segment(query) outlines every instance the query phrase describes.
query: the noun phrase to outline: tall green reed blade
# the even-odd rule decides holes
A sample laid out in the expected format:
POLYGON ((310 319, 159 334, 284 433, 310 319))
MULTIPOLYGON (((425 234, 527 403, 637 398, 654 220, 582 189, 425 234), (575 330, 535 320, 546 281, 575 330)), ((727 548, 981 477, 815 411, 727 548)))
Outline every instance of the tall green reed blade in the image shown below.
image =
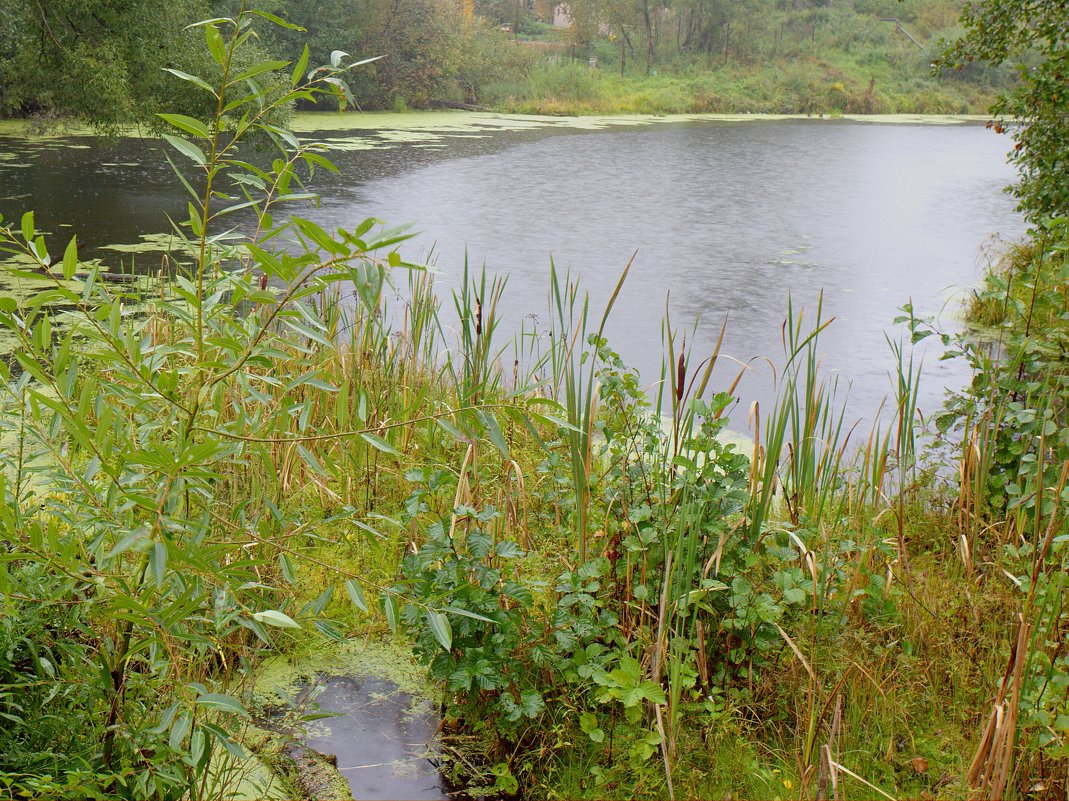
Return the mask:
POLYGON ((501 379, 499 359, 505 348, 495 349, 494 336, 499 323, 497 308, 508 279, 496 275, 489 281, 485 265, 476 278, 471 275, 468 261, 465 255, 460 291, 454 291, 453 299, 459 322, 459 365, 451 353, 447 363, 458 391, 461 405, 476 405, 499 387, 501 379))
POLYGON ((921 367, 914 365, 914 356, 912 350, 907 355, 901 342, 895 342, 887 338, 888 343, 896 360, 895 390, 895 446, 896 464, 894 473, 897 478, 896 506, 897 540, 900 562, 907 579, 911 582, 908 551, 905 534, 905 512, 906 496, 917 480, 916 435, 921 367))
POLYGON ((788 297, 788 313, 783 325, 782 334, 786 359, 777 382, 777 399, 770 417, 762 422, 758 406, 750 413, 755 430, 754 484, 750 508, 749 538, 752 543, 758 540, 765 524, 772 514, 776 491, 781 488, 786 510, 796 524, 802 508, 812 507, 829 489, 824 478, 831 475, 821 468, 825 451, 837 452, 842 428, 842 416, 831 412, 819 374, 819 335, 834 319, 822 320, 823 298, 821 294, 814 323, 810 330, 803 329, 804 313, 800 310, 796 315, 793 298, 788 297))
MULTIPOLYGON (((579 562, 587 562, 588 513, 591 495, 592 457, 592 436, 595 419, 596 393, 595 385, 597 372, 594 363, 595 352, 587 351, 589 296, 580 297, 578 283, 567 274, 562 277, 551 260, 550 283, 550 317, 555 323, 549 356, 554 388, 558 395, 562 392, 568 427, 566 432, 573 483, 576 495, 575 527, 579 562)), ((604 309, 595 337, 600 341, 611 312, 638 252, 635 253, 624 268, 604 309)))

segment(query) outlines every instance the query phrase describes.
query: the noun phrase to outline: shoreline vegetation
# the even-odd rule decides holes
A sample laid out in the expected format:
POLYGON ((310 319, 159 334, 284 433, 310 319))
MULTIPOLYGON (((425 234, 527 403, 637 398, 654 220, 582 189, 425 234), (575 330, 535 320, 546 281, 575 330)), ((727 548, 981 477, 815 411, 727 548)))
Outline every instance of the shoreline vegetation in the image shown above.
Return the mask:
MULTIPOLYGON (((574 0, 556 27, 544 21, 554 16, 553 4, 540 1, 531 9, 490 0, 473 3, 469 16, 462 5, 425 0, 401 0, 392 8, 377 0, 356 17, 342 0, 266 0, 261 4, 292 19, 290 26, 264 31, 239 58, 296 62, 307 44, 313 64, 327 61, 332 51, 379 57, 347 80, 349 95, 298 100, 297 108, 347 106, 369 111, 462 107, 500 112, 549 115, 718 113, 883 114, 983 114, 1017 78, 1007 66, 970 64, 960 71, 934 71, 943 43, 960 35, 960 0, 867 0, 842 6, 807 0, 790 4, 761 0, 725 5, 696 0, 675 4, 574 0), (396 14, 407 21, 402 27, 391 22, 396 14)), ((16 0, 0 0, 0 9, 9 20, 0 49, 0 116, 33 118, 45 125, 68 118, 88 122, 98 132, 111 134, 132 121, 158 128, 156 113, 177 106, 211 112, 194 90, 167 82, 166 69, 205 75, 216 69, 188 23, 216 12, 226 14, 229 0, 152 0, 124 9, 56 0, 55 7, 36 15, 16 0)))
MULTIPOLYGON (((509 130, 540 127, 585 128, 684 122, 724 122, 814 120, 866 122, 877 124, 920 124, 943 125, 987 123, 991 115, 979 113, 925 113, 863 114, 846 113, 819 115, 800 113, 743 112, 729 113, 635 113, 564 115, 528 114, 515 112, 434 109, 430 110, 388 111, 304 111, 293 113, 287 127, 295 133, 340 130, 400 131, 410 129, 466 129, 477 126, 509 130)), ((94 135, 92 127, 70 121, 42 130, 33 119, 2 119, 0 123, 0 135, 57 137, 94 135)), ((135 127, 118 129, 121 136, 154 136, 135 127)))
MULTIPOLYGON (((281 111, 326 96, 346 100, 361 75, 345 53, 283 62, 258 49, 272 38, 302 34, 272 11, 239 9, 194 28, 207 50, 204 72, 172 72, 202 103, 161 115, 167 147, 190 198, 167 269, 141 282, 112 283, 80 258, 77 239, 50 253, 32 212, 0 223, 0 250, 20 261, 3 269, 50 285, 33 295, 0 297, 0 325, 18 344, 0 372, 0 794, 17 798, 229 798, 263 789, 238 780, 251 764, 291 765, 278 757, 320 713, 291 691, 335 649, 388 673, 414 654, 405 676, 440 693, 444 773, 476 794, 541 798, 1063 798, 1069 782, 1069 391, 1069 222, 1043 171, 1032 170, 1022 202, 1034 229, 977 292, 966 316, 991 334, 948 336, 906 308, 883 356, 896 383, 885 420, 855 431, 821 365, 822 308, 786 308, 775 404, 751 411, 752 455, 722 437, 737 378, 718 350, 665 312, 659 396, 653 399, 603 334, 628 264, 606 308, 593 309, 569 274, 551 273, 544 336, 502 341, 498 308, 507 282, 467 269, 451 296, 437 295, 431 273, 402 256, 405 234, 374 221, 330 231, 288 210, 313 198, 315 174, 333 168, 322 149, 282 126, 281 111), (974 380, 929 421, 917 415, 917 386, 926 379, 911 346, 931 336, 973 368, 974 380), (382 313, 390 284, 408 289, 400 314, 382 313), (460 323, 448 333, 438 320, 441 303, 453 303, 460 323), (245 155, 249 141, 273 147, 270 163, 245 155), (385 648, 348 650, 360 639, 390 641, 385 648), (251 216, 249 230, 232 229, 232 213, 251 216), (281 710, 289 727, 270 732, 281 710)), ((316 777, 285 788, 295 796, 338 795, 328 757, 298 753, 315 763, 316 777)), ((1043 145, 1025 138, 1025 159, 1043 145)))

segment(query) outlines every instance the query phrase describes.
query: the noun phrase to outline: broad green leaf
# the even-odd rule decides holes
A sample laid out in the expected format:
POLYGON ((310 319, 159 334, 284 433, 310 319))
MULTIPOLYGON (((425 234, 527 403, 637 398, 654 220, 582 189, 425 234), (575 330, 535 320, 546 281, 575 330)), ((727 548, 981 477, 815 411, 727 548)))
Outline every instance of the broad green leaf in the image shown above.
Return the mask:
POLYGON ((517 543, 510 541, 501 541, 495 546, 494 551, 495 556, 507 559, 517 558, 524 555, 524 552, 517 543))

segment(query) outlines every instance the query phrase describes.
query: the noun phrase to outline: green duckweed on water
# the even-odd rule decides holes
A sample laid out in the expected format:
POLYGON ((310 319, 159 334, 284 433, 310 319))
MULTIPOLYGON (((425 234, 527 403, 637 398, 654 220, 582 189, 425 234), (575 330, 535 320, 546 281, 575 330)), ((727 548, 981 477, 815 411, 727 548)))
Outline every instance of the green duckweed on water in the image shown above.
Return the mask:
POLYGON ((140 241, 135 243, 115 244, 102 245, 100 249, 130 254, 137 253, 168 253, 180 250, 184 244, 172 233, 155 233, 151 234, 144 234, 139 237, 140 241))
POLYGON ((839 115, 832 117, 813 117, 801 114, 708 114, 616 115, 560 117, 540 115, 524 115, 463 111, 399 112, 303 112, 294 115, 290 127, 305 138, 334 151, 382 150, 404 144, 415 147, 444 147, 450 139, 484 137, 495 133, 532 131, 542 129, 584 131, 604 130, 619 127, 640 127, 659 124, 768 122, 798 120, 908 125, 957 125, 983 122, 984 117, 973 115, 929 115, 907 114, 881 115, 839 115), (328 135, 350 131, 348 136, 328 135))
POLYGON ((444 134, 459 134, 497 130, 512 131, 552 128, 594 130, 618 126, 634 126, 686 122, 738 122, 804 120, 842 121, 897 124, 951 125, 982 122, 988 118, 981 115, 931 115, 909 114, 865 115, 854 114, 818 117, 801 114, 679 114, 657 115, 608 115, 563 117, 543 115, 526 115, 462 111, 428 111, 406 113, 384 112, 302 112, 294 115, 290 127, 297 133, 358 130, 383 132, 428 131, 444 134))
POLYGON ((430 687, 426 670, 416 662, 411 648, 402 643, 393 643, 370 639, 353 639, 341 644, 322 645, 298 654, 283 654, 268 659, 257 668, 253 689, 254 701, 262 708, 271 708, 298 694, 302 686, 318 676, 363 675, 386 679, 397 687, 398 691, 423 700, 429 699, 428 691, 430 687))

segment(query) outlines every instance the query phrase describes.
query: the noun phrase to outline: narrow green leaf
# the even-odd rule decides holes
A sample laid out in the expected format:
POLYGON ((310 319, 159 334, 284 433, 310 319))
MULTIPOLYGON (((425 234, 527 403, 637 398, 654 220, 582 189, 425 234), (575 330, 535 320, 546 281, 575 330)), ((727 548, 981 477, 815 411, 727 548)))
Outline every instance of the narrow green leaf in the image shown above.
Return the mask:
POLYGON ((258 15, 281 27, 302 32, 307 29, 296 24, 287 21, 271 13, 257 9, 251 9, 251 13, 258 15))
POLYGON ((284 553, 279 555, 279 563, 282 574, 285 579, 289 584, 294 585, 297 583, 296 574, 294 567, 288 555, 284 553))
POLYGON ((308 449, 298 442, 297 449, 299 454, 304 462, 313 472, 322 477, 328 477, 328 473, 323 466, 308 449))
POLYGON ((357 67, 365 65, 382 59, 386 56, 377 56, 363 59, 352 63, 345 68, 347 70, 357 67))
POLYGON ((252 719, 249 714, 238 700, 229 695, 214 693, 205 693, 196 700, 197 705, 235 714, 247 719, 252 719))
POLYGON ((496 621, 490 618, 458 607, 451 606, 446 608, 449 613, 458 615, 472 619, 493 624, 496 624, 496 621))
POLYGON ((428 610, 426 614, 426 621, 432 633, 445 652, 451 651, 452 635, 451 626, 446 616, 440 612, 428 610))
POLYGON ((204 123, 192 117, 186 115, 178 114, 159 113, 158 116, 174 126, 188 133, 201 138, 209 138, 210 134, 208 126, 204 123))
POLYGON ((28 211, 21 217, 21 232, 24 240, 28 243, 32 242, 35 233, 34 216, 34 212, 28 211))
POLYGON ((181 138, 165 134, 162 137, 177 150, 201 166, 206 165, 206 158, 202 150, 195 145, 181 138))
POLYGON ((388 454, 395 455, 401 455, 401 453, 382 437, 372 433, 366 432, 359 434, 361 438, 377 449, 388 454))
POLYGON ((344 255, 349 251, 341 244, 333 239, 325 230, 315 223, 311 221, 299 218, 293 218, 301 232, 311 239, 322 249, 337 255, 344 255))
POLYGON ((305 44, 302 54, 296 64, 291 74, 291 85, 296 86, 300 81, 308 64, 309 56, 309 46, 305 44))
POLYGON ((207 24, 205 27, 205 35, 208 48, 214 60, 221 66, 225 65, 226 59, 226 45, 217 27, 213 24, 207 24))
POLYGON ((391 595, 387 594, 383 596, 383 606, 387 621, 392 633, 396 634, 398 626, 398 619, 396 606, 391 595))
POLYGON ((169 68, 164 68, 164 71, 168 72, 185 81, 189 82, 210 93, 215 97, 219 97, 214 88, 200 77, 190 74, 180 70, 169 68))
POLYGON ((252 614, 253 619, 258 622, 281 628, 290 628, 299 629, 300 625, 286 614, 276 610, 268 610, 252 614))
POLYGON ((477 413, 485 428, 487 434, 491 442, 499 451, 504 458, 509 458, 509 452, 508 445, 493 414, 482 409, 478 409, 477 413))
POLYGON ((171 749, 176 751, 180 749, 191 726, 192 718, 188 712, 182 712, 174 722, 169 735, 169 745, 171 749))
POLYGON ((155 542, 150 553, 149 562, 150 571, 157 587, 163 586, 167 560, 167 551, 166 544, 162 542, 155 542))
POLYGON ((363 592, 359 584, 354 579, 350 579, 345 582, 345 586, 347 593, 355 606, 363 612, 368 613, 368 606, 363 592))
POLYGON ((68 280, 72 279, 76 271, 78 260, 77 244, 76 237, 72 237, 65 250, 62 263, 64 279, 68 280))
POLYGON ((286 61, 270 60, 256 64, 240 73, 232 79, 231 83, 236 83, 256 76, 265 72, 276 70, 289 66, 290 62, 286 61))
POLYGON ((463 432, 445 417, 437 418, 436 423, 458 441, 468 443, 472 441, 471 437, 463 432))
POLYGON ((158 735, 169 729, 179 708, 178 701, 168 707, 163 714, 159 724, 147 730, 151 734, 158 735))

